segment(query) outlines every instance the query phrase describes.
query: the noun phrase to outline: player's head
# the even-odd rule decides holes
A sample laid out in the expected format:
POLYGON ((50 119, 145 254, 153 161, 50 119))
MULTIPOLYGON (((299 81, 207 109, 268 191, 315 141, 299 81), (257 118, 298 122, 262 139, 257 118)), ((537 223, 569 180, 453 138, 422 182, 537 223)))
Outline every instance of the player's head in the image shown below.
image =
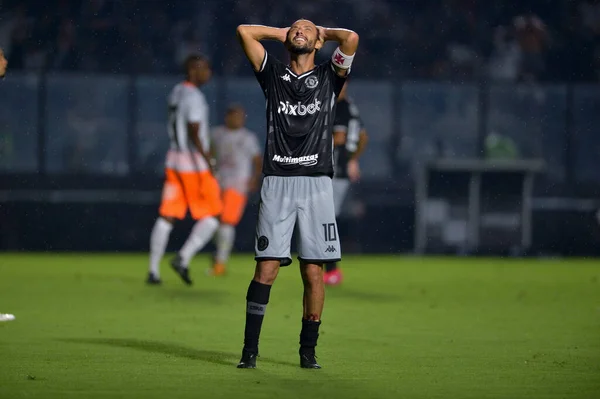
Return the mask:
POLYGON ((291 54, 296 55, 310 54, 313 53, 321 48, 323 43, 319 35, 319 31, 316 25, 310 21, 305 19, 301 19, 293 23, 288 31, 285 43, 286 48, 291 54))
POLYGON ((198 86, 204 84, 210 79, 212 75, 212 71, 211 66, 207 58, 201 55, 193 54, 187 57, 184 63, 184 68, 186 75, 187 80, 194 84, 198 86))
POLYGON ((8 63, 6 59, 3 51, 1 47, 0 50, 0 78, 5 76, 7 65, 8 63))
POLYGON ((225 124, 227 128, 233 130, 242 128, 245 124, 245 120, 246 116, 244 108, 238 104, 233 104, 228 107, 226 112, 225 119, 225 124))

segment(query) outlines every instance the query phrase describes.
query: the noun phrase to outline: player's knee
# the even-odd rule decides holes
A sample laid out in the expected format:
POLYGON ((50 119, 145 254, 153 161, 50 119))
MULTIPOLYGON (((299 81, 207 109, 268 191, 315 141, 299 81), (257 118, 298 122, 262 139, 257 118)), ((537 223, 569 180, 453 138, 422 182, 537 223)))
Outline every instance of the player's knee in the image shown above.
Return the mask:
POLYGON ((254 280, 262 284, 272 285, 276 279, 280 266, 279 261, 269 260, 267 261, 259 261, 256 266, 254 280))
POLYGON ((302 277, 304 284, 312 286, 322 284, 323 280, 323 269, 321 265, 311 264, 302 265, 302 277))
POLYGON ((175 218, 171 217, 160 216, 160 218, 161 218, 171 224, 174 224, 175 222, 175 218))
POLYGON ((211 216, 204 219, 203 222, 207 229, 215 230, 218 228, 219 224, 219 220, 215 217, 211 216))

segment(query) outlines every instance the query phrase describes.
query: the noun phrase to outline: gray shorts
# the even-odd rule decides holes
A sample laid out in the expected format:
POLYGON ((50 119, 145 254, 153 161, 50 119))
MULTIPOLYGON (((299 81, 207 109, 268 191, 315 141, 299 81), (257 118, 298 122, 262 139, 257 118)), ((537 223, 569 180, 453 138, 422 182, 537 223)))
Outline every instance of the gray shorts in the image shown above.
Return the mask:
POLYGON ((317 176, 313 177, 305 176, 266 176, 263 181, 260 196, 260 202, 255 241, 255 260, 279 260, 282 267, 291 264, 291 241, 293 232, 296 228, 298 258, 302 261, 312 263, 335 262, 341 260, 341 251, 334 209, 332 181, 328 176, 317 176))
POLYGON ((333 192, 335 213, 336 217, 340 215, 344 201, 350 185, 350 180, 347 178, 333 178, 332 182, 333 186, 333 192))

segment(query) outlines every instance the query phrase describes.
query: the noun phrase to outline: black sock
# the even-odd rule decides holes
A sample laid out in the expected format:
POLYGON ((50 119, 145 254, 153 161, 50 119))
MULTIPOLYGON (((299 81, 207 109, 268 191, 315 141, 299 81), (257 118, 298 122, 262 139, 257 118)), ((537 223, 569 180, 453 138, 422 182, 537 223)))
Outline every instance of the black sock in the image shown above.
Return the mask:
POLYGON ((336 270, 337 268, 337 262, 331 262, 329 263, 325 263, 325 270, 326 272, 330 272, 336 270))
POLYGON ((267 304, 268 304, 271 287, 271 285, 262 284, 255 281, 251 281, 246 295, 247 303, 246 320, 244 336, 244 350, 253 353, 258 353, 258 345, 261 328, 267 304))
POLYGON ((300 335, 300 353, 310 353, 314 354, 316 345, 319 335, 319 327, 322 321, 313 321, 305 319, 302 319, 302 329, 300 335))

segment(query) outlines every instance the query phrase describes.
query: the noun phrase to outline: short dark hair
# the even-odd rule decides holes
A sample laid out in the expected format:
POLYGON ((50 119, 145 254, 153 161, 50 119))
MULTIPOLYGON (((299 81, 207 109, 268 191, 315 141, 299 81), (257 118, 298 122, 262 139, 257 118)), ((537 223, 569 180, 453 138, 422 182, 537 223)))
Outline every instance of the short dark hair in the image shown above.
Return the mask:
POLYGON ((201 62, 205 62, 210 68, 210 63, 208 59, 208 58, 203 55, 199 54, 191 54, 186 57, 186 58, 183 64, 184 73, 188 73, 193 63, 200 61, 201 62))
POLYGON ((243 106, 239 103, 232 103, 228 105, 226 112, 226 114, 228 114, 236 112, 240 112, 245 113, 245 110, 243 106))

